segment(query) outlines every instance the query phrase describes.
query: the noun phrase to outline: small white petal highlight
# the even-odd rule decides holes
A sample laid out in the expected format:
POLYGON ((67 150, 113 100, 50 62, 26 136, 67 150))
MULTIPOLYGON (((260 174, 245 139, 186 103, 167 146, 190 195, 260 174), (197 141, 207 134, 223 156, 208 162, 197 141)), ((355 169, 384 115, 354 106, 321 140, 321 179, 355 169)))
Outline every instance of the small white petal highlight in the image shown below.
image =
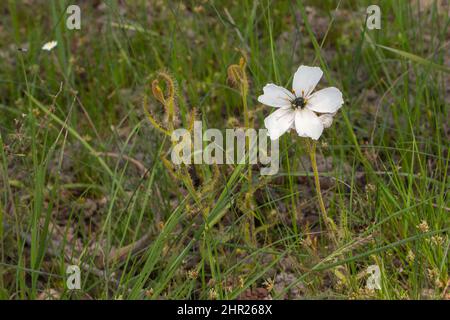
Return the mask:
POLYGON ((264 121, 266 127, 268 131, 268 134, 271 140, 276 140, 283 134, 291 128, 294 122, 295 112, 291 109, 284 108, 280 108, 267 117, 264 121))
POLYGON ((308 99, 306 107, 313 111, 321 113, 335 113, 342 105, 344 103, 341 91, 334 87, 329 87, 318 91, 311 95, 308 99))
POLYGON ((304 97, 308 97, 314 89, 320 80, 323 74, 322 70, 318 67, 311 67, 302 65, 298 69, 294 75, 293 82, 293 89, 297 97, 302 96, 302 92, 304 93, 304 97))
POLYGON ((324 127, 324 128, 328 128, 332 125, 333 119, 334 114, 324 114, 320 116, 319 117, 319 118, 321 121, 324 127))
POLYGON ((284 107, 291 107, 291 100, 293 100, 293 94, 286 89, 282 87, 278 86, 274 84, 267 84, 263 89, 264 94, 259 96, 258 99, 259 102, 266 105, 279 108, 284 107))
POLYGON ((51 41, 46 43, 42 46, 42 50, 49 51, 50 51, 56 47, 57 45, 57 41, 51 41))
POLYGON ((324 129, 322 122, 316 114, 305 107, 304 109, 295 111, 295 125, 298 135, 302 137, 308 137, 314 140, 318 140, 320 137, 324 129))

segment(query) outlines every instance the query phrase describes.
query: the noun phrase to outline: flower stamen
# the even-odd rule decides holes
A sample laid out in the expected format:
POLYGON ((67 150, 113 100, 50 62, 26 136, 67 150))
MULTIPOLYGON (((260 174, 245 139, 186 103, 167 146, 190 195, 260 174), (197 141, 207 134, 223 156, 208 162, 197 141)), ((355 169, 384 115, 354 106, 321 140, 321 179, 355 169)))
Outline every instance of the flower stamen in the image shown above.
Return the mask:
POLYGON ((303 109, 305 107, 306 103, 306 99, 303 98, 303 96, 301 97, 297 97, 291 102, 293 109, 303 109))

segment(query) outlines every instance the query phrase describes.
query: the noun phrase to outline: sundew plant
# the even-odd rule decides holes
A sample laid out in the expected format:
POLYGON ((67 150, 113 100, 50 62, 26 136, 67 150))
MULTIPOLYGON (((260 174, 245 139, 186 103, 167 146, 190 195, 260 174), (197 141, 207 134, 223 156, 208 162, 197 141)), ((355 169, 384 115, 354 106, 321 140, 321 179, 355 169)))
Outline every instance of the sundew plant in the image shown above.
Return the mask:
POLYGON ((1 1, 0 15, 0 299, 150 299, 229 300, 376 299, 449 299, 449 224, 450 58, 449 3, 443 0, 387 1, 298 0, 294 1, 164 1, 58 1, 32 0, 28 1, 1 1))

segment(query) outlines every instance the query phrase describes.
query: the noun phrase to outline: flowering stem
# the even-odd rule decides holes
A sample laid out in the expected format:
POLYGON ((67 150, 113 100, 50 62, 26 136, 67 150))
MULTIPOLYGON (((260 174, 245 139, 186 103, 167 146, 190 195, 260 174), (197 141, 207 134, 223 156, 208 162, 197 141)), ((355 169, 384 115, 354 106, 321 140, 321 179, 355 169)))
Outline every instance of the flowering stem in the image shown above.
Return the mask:
MULTIPOLYGON (((246 84, 242 84, 241 89, 241 93, 244 112, 244 125, 245 129, 249 129, 250 125, 248 110, 247 98, 248 90, 246 84)), ((252 174, 251 165, 249 161, 248 175, 248 179, 251 186, 252 178, 252 174)), ((247 149, 250 153, 250 148, 249 139, 250 138, 246 137, 246 141, 247 149)))
MULTIPOLYGON (((240 91, 242 99, 244 118, 244 125, 245 129, 250 129, 250 121, 247 98, 249 89, 247 76, 246 71, 246 62, 244 58, 241 58, 239 64, 239 69, 240 91)), ((246 206, 249 210, 248 215, 248 223, 246 232, 248 232, 249 238, 252 245, 256 245, 255 222, 252 206, 252 196, 253 192, 252 179, 252 165, 250 162, 250 158, 249 156, 248 171, 248 176, 247 176, 249 187, 249 191, 245 196, 245 200, 246 206)), ((246 137, 246 146, 250 155, 250 149, 255 146, 250 146, 250 141, 249 137, 246 137)))
POLYGON ((317 165, 316 156, 316 141, 312 142, 308 141, 308 147, 310 156, 311 164, 313 169, 316 191, 323 220, 327 230, 329 233, 332 240, 337 244, 337 240, 335 235, 335 231, 336 231, 334 222, 329 218, 326 210, 321 191, 320 182, 317 165))

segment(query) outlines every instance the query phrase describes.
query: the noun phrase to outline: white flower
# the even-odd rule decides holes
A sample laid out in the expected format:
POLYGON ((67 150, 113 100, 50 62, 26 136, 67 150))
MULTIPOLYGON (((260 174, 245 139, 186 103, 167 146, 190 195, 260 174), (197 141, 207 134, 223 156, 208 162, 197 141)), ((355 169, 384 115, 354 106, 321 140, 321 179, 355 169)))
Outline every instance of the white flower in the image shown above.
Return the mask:
POLYGON ((278 109, 266 118, 264 122, 271 140, 275 140, 291 128, 295 128, 299 136, 304 137, 309 137, 317 141, 325 128, 331 127, 333 117, 344 102, 340 90, 334 87, 329 87, 312 93, 323 74, 322 70, 318 67, 312 67, 301 65, 294 75, 292 92, 282 87, 272 84, 268 84, 263 88, 264 94, 258 97, 258 101, 263 104, 274 107, 278 109))
POLYGON ((56 47, 57 45, 57 41, 51 41, 46 43, 42 46, 42 50, 50 51, 56 47))

